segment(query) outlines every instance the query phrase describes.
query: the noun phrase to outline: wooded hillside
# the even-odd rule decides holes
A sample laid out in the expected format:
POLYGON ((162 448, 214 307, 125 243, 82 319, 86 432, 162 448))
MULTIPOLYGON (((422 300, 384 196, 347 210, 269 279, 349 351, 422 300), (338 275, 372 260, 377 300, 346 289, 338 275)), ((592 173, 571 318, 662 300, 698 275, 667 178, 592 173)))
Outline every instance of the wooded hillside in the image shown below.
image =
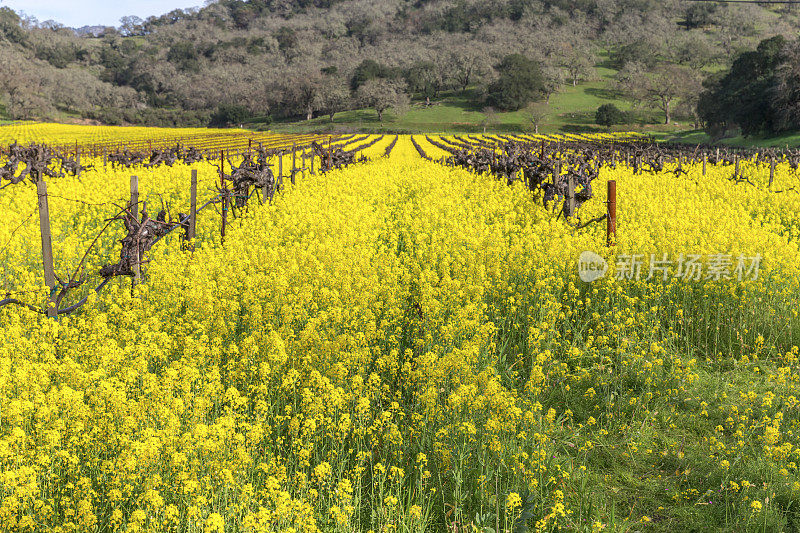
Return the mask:
POLYGON ((226 123, 250 116, 307 118, 359 107, 401 107, 410 99, 436 98, 442 91, 468 90, 477 109, 489 105, 519 108, 536 99, 544 100, 562 87, 594 78, 595 65, 602 64, 617 71, 616 81, 608 89, 669 115, 697 116, 696 104, 703 79, 730 66, 741 52, 754 50, 760 41, 776 35, 794 36, 800 27, 798 6, 721 5, 673 0, 221 0, 193 10, 175 10, 156 18, 123 17, 118 28, 79 32, 50 21, 40 22, 20 15, 7 8, 0 8, 0 113, 11 119, 81 117, 112 123, 143 123, 156 125, 226 123), (535 80, 536 94, 523 95, 502 70, 516 53, 534 65, 524 79, 535 80), (665 95, 659 80, 679 80, 665 95))

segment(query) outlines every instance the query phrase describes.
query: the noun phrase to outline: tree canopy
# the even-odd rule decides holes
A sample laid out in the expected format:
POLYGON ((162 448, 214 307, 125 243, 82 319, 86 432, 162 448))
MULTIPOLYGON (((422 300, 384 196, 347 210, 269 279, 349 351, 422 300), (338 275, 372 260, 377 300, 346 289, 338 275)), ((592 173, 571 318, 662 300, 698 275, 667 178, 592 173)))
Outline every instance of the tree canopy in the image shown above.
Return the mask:
POLYGON ((502 110, 518 110, 524 107, 530 102, 542 97, 545 91, 544 79, 538 62, 532 60, 520 54, 509 54, 503 58, 500 64, 496 67, 499 77, 495 82, 490 85, 488 91, 490 103, 502 110))
POLYGON ((706 90, 715 94, 702 101, 707 124, 742 124, 745 131, 792 128, 797 122, 793 93, 797 78, 788 58, 771 67, 732 62, 742 53, 765 54, 755 50, 759 41, 779 35, 796 36, 800 27, 797 10, 759 5, 706 5, 640 0, 431 0, 402 1, 371 0, 215 0, 198 8, 174 9, 163 15, 140 18, 132 15, 121 18, 119 28, 96 26, 72 29, 51 21, 41 21, 0 6, 0 61, 4 66, 0 89, 3 118, 53 119, 66 115, 112 121, 160 124, 186 120, 187 126, 205 122, 221 104, 239 104, 252 115, 301 118, 334 113, 357 104, 359 88, 368 81, 383 80, 403 88, 404 96, 432 100, 448 92, 460 93, 473 109, 518 110, 558 92, 566 84, 575 85, 593 79, 597 64, 645 74, 644 78, 630 77, 629 82, 652 83, 649 88, 629 86, 631 98, 669 114, 694 115, 699 91, 695 79, 723 70, 707 82, 706 90), (743 100, 741 116, 731 117, 722 112, 743 100), (668 93, 658 94, 658 79, 664 80, 668 93), (773 93, 759 98, 767 86, 773 93), (754 114, 753 125, 743 115, 754 114))
POLYGON ((730 69, 706 80, 705 89, 699 96, 698 113, 710 131, 717 133, 722 132, 731 127, 738 127, 745 136, 761 133, 775 133, 782 130, 797 128, 800 124, 795 120, 782 120, 780 111, 793 105, 798 99, 798 94, 786 94, 789 87, 786 82, 792 78, 784 74, 797 69, 795 64, 787 63, 787 41, 782 35, 761 41, 755 51, 742 53, 733 62, 730 69), (783 87, 779 78, 779 71, 784 73, 783 87))

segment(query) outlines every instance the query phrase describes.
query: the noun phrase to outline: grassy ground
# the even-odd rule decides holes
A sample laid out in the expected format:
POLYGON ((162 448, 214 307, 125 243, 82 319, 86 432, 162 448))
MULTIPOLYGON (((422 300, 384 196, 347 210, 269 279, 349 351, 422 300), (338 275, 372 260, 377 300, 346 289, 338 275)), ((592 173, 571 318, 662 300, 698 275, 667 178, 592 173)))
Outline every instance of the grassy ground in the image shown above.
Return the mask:
MULTIPOLYGON (((800 145, 800 133, 792 133, 773 137, 756 136, 748 137, 744 137, 740 135, 724 139, 717 143, 733 146, 750 147, 779 147, 796 146, 800 145)), ((712 143, 711 139, 705 132, 698 130, 693 130, 670 135, 662 133, 655 136, 659 139, 674 142, 682 142, 692 144, 712 143)))
MULTIPOLYGON (((376 111, 368 109, 354 110, 336 114, 332 123, 327 116, 299 122, 278 122, 269 126, 272 130, 286 132, 304 132, 322 129, 347 128, 380 132, 414 133, 419 132, 482 132, 486 126, 486 131, 531 131, 533 127, 525 110, 496 113, 493 119, 488 119, 481 105, 475 104, 476 96, 473 91, 464 93, 450 92, 444 94, 427 108, 423 102, 415 101, 404 113, 386 112, 382 124, 378 119, 376 111)), ((614 129, 642 131, 675 131, 680 129, 681 125, 664 126, 657 123, 661 120, 656 113, 649 110, 631 110, 630 104, 612 93, 608 88, 609 81, 614 72, 609 69, 598 69, 598 79, 575 86, 568 85, 560 92, 552 96, 549 103, 542 102, 536 106, 546 113, 538 129, 541 133, 607 131, 594 123, 594 116, 597 108, 604 103, 612 103, 623 109, 631 111, 635 119, 632 123, 614 129)))
POLYGON ((664 116, 661 112, 641 107, 634 108, 631 102, 620 97, 612 88, 612 80, 617 71, 602 63, 596 66, 594 79, 581 83, 576 86, 568 85, 551 97, 548 107, 549 113, 542 129, 545 133, 558 131, 569 132, 607 131, 595 123, 595 114, 598 107, 605 104, 612 104, 625 111, 632 117, 631 123, 613 128, 622 131, 638 131, 664 134, 684 131, 688 126, 685 122, 678 120, 669 125, 663 124, 664 116))
MULTIPOLYGON (((383 123, 379 122, 376 111, 363 109, 338 113, 332 123, 327 116, 299 122, 288 121, 274 123, 268 127, 273 130, 284 132, 304 132, 325 129, 355 129, 365 131, 409 133, 424 132, 475 132, 490 131, 494 132, 513 131, 533 131, 533 126, 525 110, 510 112, 498 112, 489 120, 483 110, 480 96, 472 89, 465 92, 445 92, 428 107, 421 101, 414 101, 408 109, 401 113, 385 112, 383 123)), ((573 86, 568 84, 550 98, 549 102, 541 102, 535 105, 544 115, 539 127, 541 133, 607 131, 593 122, 598 106, 609 103, 631 113, 632 122, 614 129, 671 134, 684 131, 688 124, 679 121, 670 125, 663 125, 663 113, 641 108, 633 109, 631 103, 621 98, 610 87, 616 71, 604 61, 596 66, 593 78, 573 86)), ((257 120, 253 127, 267 127, 259 125, 257 120)))

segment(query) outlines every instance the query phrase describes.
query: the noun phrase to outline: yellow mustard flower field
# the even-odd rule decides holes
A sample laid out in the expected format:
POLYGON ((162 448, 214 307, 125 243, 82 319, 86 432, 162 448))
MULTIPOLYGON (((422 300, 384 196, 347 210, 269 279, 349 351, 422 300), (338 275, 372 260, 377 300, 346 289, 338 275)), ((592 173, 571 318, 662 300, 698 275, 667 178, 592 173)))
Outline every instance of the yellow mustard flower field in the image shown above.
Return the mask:
MULTIPOLYGON (((616 180, 618 213, 616 244, 607 246, 606 223, 572 225, 521 183, 438 163, 450 154, 420 135, 413 138, 431 160, 422 159, 410 136, 359 136, 335 144, 376 142, 359 153, 369 160, 325 172, 302 172, 290 183, 291 154, 283 154, 284 183, 269 203, 257 194, 228 217, 224 243, 219 232, 223 206, 214 203, 197 216, 197 237, 190 246, 174 230, 143 257, 141 281, 115 275, 96 293, 101 267, 119 260, 124 226, 114 218, 127 203, 133 174, 150 212, 188 213, 191 172, 197 170, 199 204, 218 194, 219 160, 150 167, 113 166, 86 152, 81 175, 46 177, 55 274, 63 281, 80 267, 88 279, 66 295, 62 308, 86 298, 86 304, 54 319, 42 314, 52 290, 45 285, 36 184, 0 181, 0 298, 29 304, 0 305, 0 530, 18 532, 470 532, 800 531, 800 321, 800 175, 781 159, 769 184, 769 166, 741 161, 742 180, 731 180, 732 165, 669 162, 659 171, 637 173, 626 160, 602 167, 579 214, 583 222, 606 213, 606 182, 616 180), (588 250, 608 263, 606 276, 583 282, 578 259, 588 250)), ((70 126, 34 125, 0 127, 1 142, 75 144, 70 126)), ((100 128, 77 139, 80 144, 190 135, 152 129, 100 128)), ((571 141, 625 142, 628 136, 559 136, 566 152, 571 141)), ((307 141, 271 135, 277 147, 307 141)))

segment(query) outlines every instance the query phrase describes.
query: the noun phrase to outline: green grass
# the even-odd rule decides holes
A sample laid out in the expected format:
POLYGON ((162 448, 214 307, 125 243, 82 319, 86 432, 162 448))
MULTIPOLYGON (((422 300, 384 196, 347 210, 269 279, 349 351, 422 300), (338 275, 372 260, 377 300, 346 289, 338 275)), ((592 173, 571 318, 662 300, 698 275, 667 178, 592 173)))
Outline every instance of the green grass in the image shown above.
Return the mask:
MULTIPOLYGON (((327 116, 299 122, 276 122, 268 126, 271 130, 283 132, 303 132, 336 129, 355 129, 363 131, 412 133, 423 132, 483 132, 486 115, 470 98, 470 94, 446 93, 427 107, 421 102, 413 102, 408 110, 401 114, 390 111, 384 112, 383 123, 379 122, 376 112, 370 109, 352 110, 336 114, 332 124, 327 116)), ((622 109, 630 110, 630 104, 610 94, 601 80, 566 88, 563 92, 552 96, 549 103, 539 103, 538 107, 546 109, 546 116, 538 129, 542 133, 589 131, 607 131, 594 123, 594 116, 597 108, 604 103, 613 103, 622 109)), ((486 123, 486 131, 507 131, 511 132, 530 131, 534 128, 526 116, 525 110, 511 112, 496 112, 495 123, 486 123)), ((653 122, 659 120, 656 114, 647 110, 634 110, 634 122, 615 129, 642 131, 677 131, 681 125, 664 126, 653 122)), ((257 121, 253 126, 258 127, 257 121)))
MULTIPOLYGON (((398 114, 390 110, 384 113, 382 124, 378 119, 377 113, 370 109, 361 109, 337 113, 332 124, 327 116, 316 118, 310 121, 294 122, 275 122, 270 128, 276 131, 300 132, 331 128, 349 128, 379 132, 395 131, 400 132, 440 132, 483 131, 482 122, 485 116, 480 107, 472 103, 472 91, 465 94, 453 93, 444 93, 441 98, 433 100, 432 106, 425 107, 424 102, 414 101, 404 113, 398 114)), ((515 119, 511 113, 498 113, 499 122, 494 129, 509 131, 521 131, 523 123, 520 118, 515 119)))
MULTIPOLYGON (((496 113, 492 124, 484 124, 486 118, 480 96, 474 88, 463 92, 459 91, 443 92, 439 98, 432 99, 432 105, 426 107, 423 101, 415 101, 402 113, 385 112, 383 123, 378 120, 376 111, 368 109, 353 110, 336 114, 332 124, 327 116, 307 121, 280 121, 265 127, 279 132, 303 132, 339 129, 352 129, 361 131, 410 133, 425 132, 483 132, 486 125, 486 131, 499 132, 511 132, 532 131, 533 127, 526 115, 525 110, 496 113)), ((630 112, 633 118, 630 124, 619 126, 615 130, 674 133, 686 128, 686 124, 680 122, 670 125, 663 125, 663 113, 643 108, 633 109, 630 102, 623 99, 612 90, 612 82, 616 71, 607 66, 607 62, 601 62, 596 67, 593 79, 574 86, 567 84, 548 101, 535 104, 546 113, 538 129, 542 133, 607 131, 593 122, 598 106, 609 103, 630 112)), ((257 119, 252 125, 259 128, 257 119)))
MULTIPOLYGON (((379 122, 376 112, 370 109, 352 110, 336 114, 332 124, 327 116, 318 117, 308 121, 293 122, 289 121, 272 123, 269 128, 276 131, 291 132, 317 131, 321 129, 346 128, 379 132, 483 132, 486 118, 481 106, 474 103, 472 92, 462 93, 445 93, 428 107, 418 101, 413 102, 407 111, 401 114, 390 111, 385 112, 383 123, 379 122)), ((585 131, 606 131, 594 123, 594 115, 597 108, 604 103, 613 103, 622 109, 630 109, 630 104, 614 96, 605 87, 606 81, 594 81, 567 88, 551 97, 549 104, 542 102, 537 105, 545 110, 546 116, 540 126, 541 133, 585 131)), ((524 110, 512 112, 496 112, 494 123, 486 124, 487 131, 531 131, 532 127, 524 110)), ((658 118, 651 112, 634 111, 635 122, 619 129, 631 130, 654 131, 662 129, 656 124, 649 124, 658 118)))
MULTIPOLYGON (((800 133, 796 132, 772 137, 758 136, 744 137, 740 135, 724 139, 716 143, 719 144, 741 147, 793 147, 800 146, 800 133)), ((665 141, 694 144, 712 143, 711 137, 701 130, 693 130, 670 135, 666 134, 657 134, 656 137, 665 141)))

